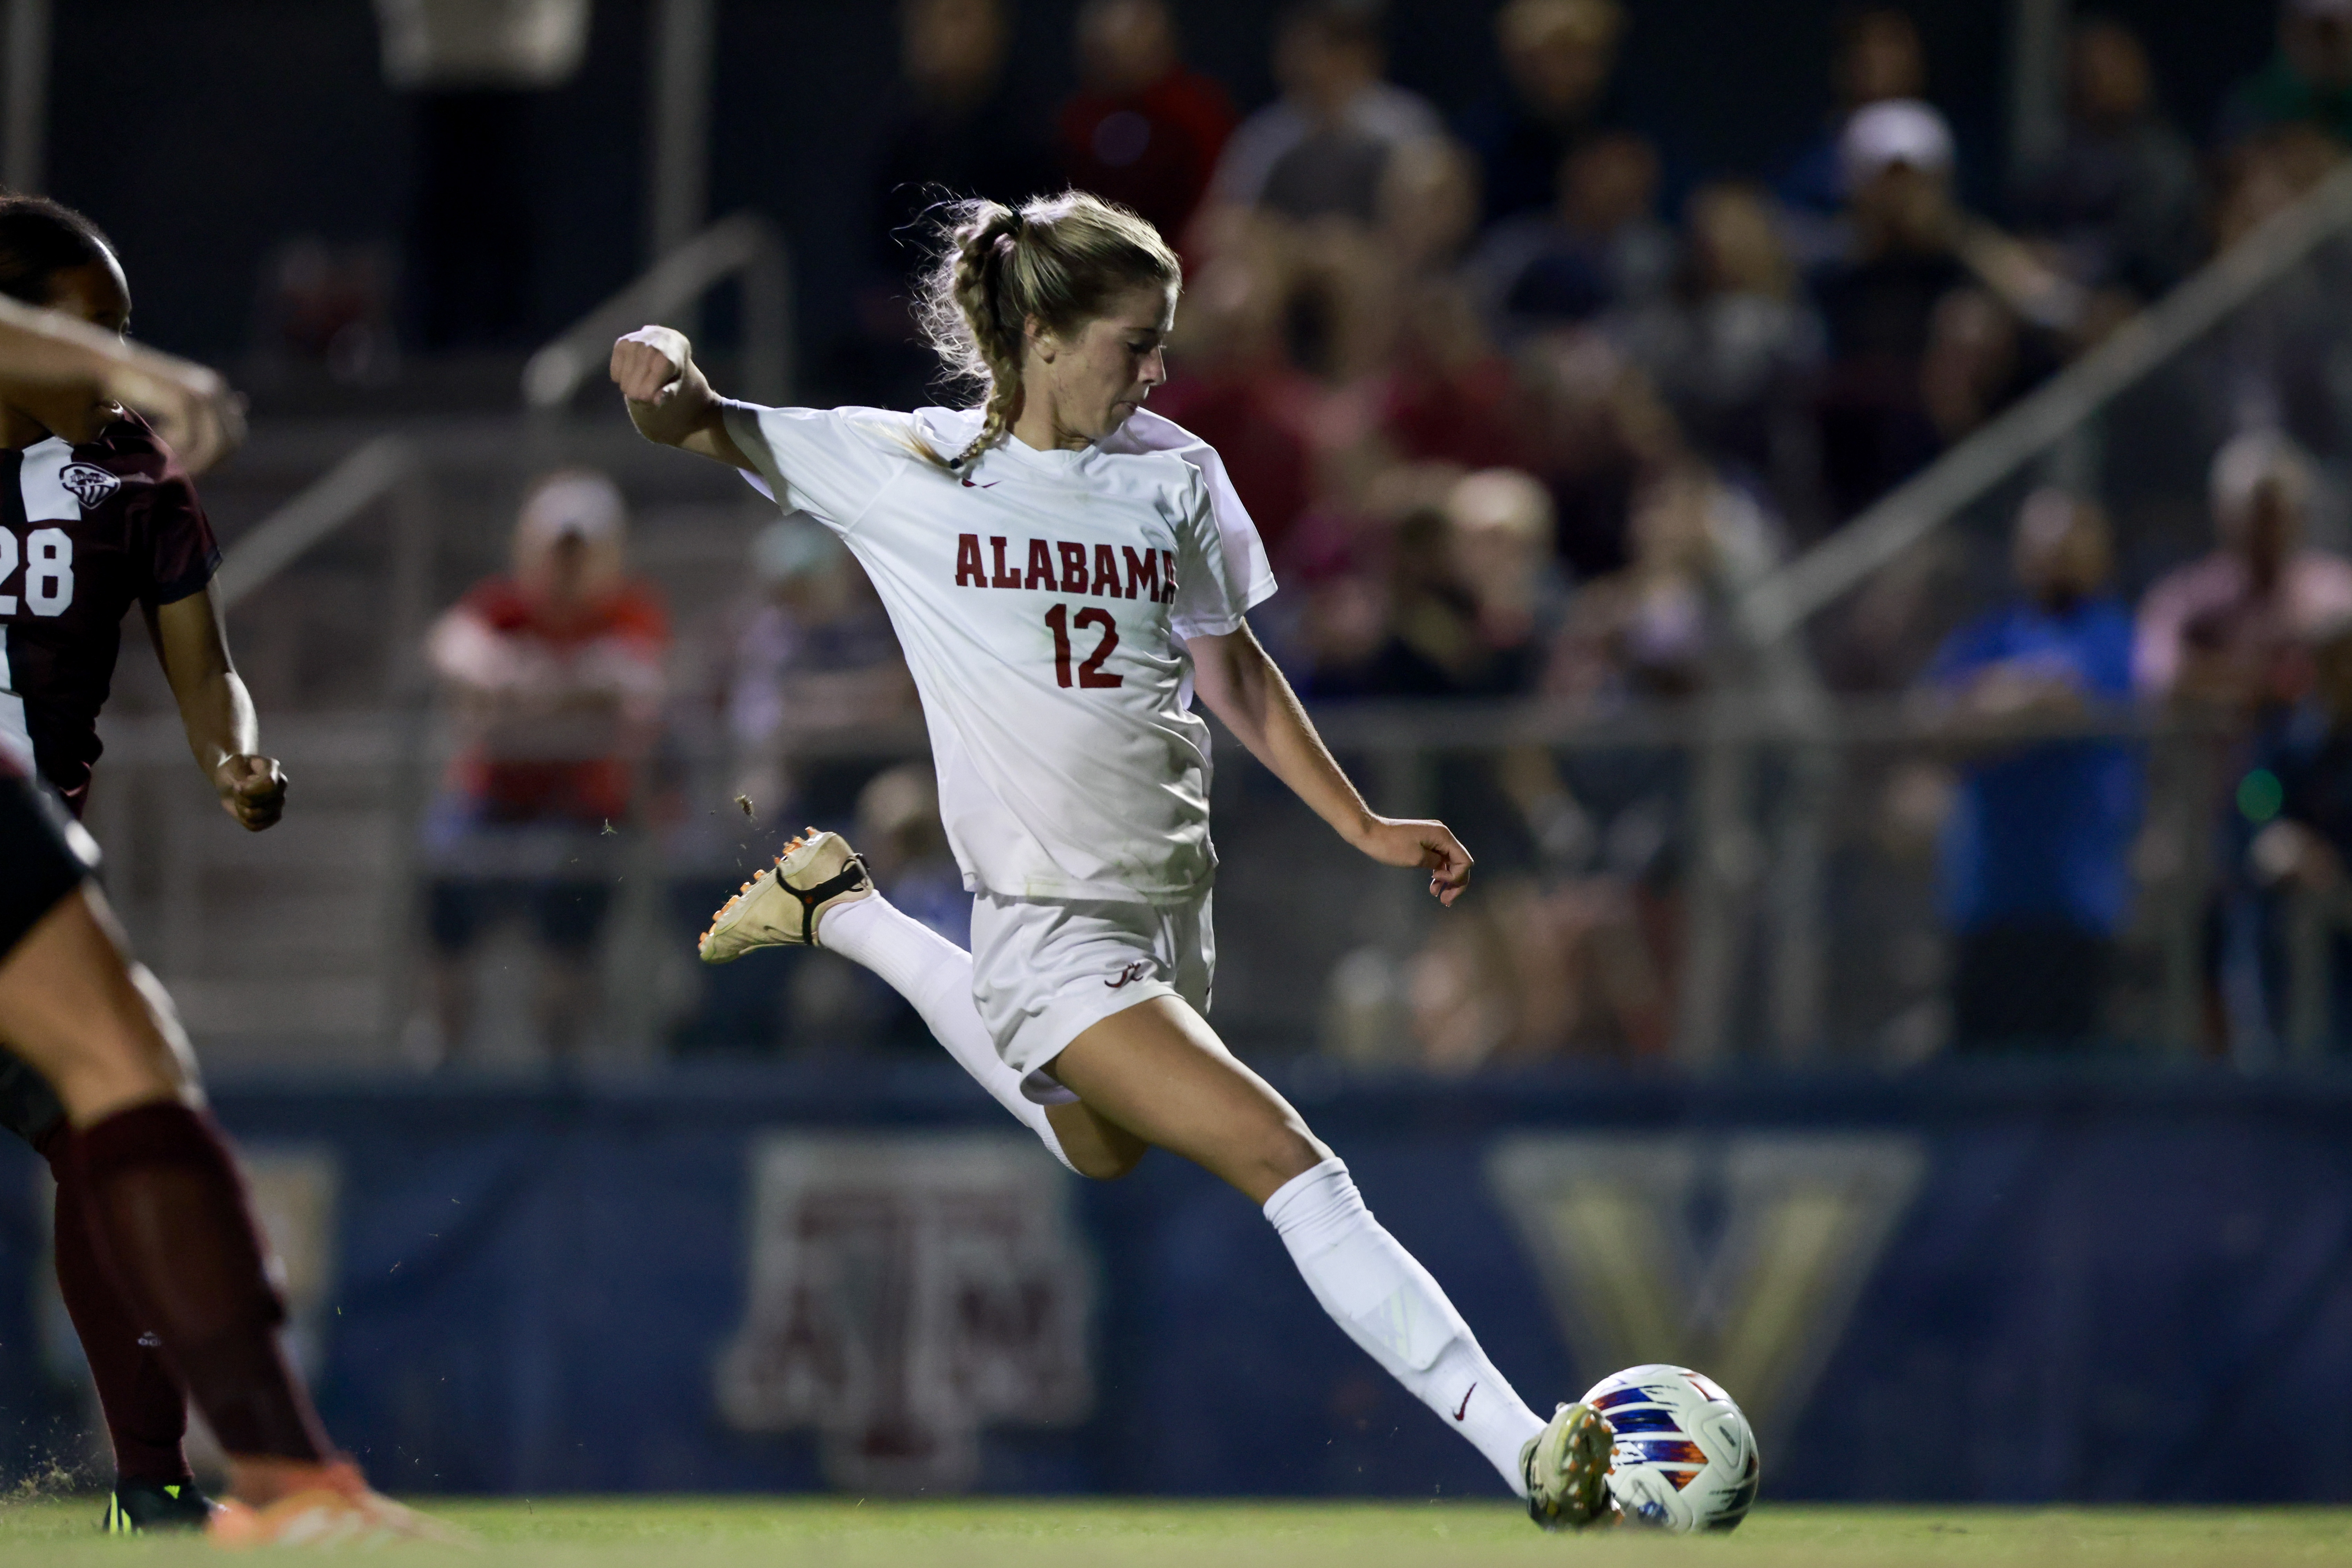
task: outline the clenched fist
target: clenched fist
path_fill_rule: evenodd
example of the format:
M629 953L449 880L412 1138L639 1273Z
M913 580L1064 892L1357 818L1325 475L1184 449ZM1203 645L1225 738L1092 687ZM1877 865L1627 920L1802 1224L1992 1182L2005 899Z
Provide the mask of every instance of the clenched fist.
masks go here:
M619 338L614 344L610 363L610 376L631 403L660 405L680 390L692 362L689 341L677 330L650 324Z

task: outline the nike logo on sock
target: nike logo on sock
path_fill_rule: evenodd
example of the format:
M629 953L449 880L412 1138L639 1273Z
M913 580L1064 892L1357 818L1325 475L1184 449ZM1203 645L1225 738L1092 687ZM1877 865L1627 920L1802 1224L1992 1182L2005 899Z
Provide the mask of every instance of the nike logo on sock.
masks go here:
M992 481L985 483L977 483L967 477L961 479L961 483L964 488L995 488L995 485L1002 481Z
M1465 1420L1468 1404L1477 1386L1475 1382L1466 1392L1461 1405L1453 1415L1458 1424Z

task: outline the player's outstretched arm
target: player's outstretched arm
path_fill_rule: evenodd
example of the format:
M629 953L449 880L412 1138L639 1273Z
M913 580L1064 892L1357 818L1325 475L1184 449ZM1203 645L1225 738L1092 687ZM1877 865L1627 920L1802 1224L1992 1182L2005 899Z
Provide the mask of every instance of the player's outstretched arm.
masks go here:
M190 472L202 473L242 443L245 433L243 403L217 374L205 366L127 342L113 333L57 312L0 298L0 382L86 384L104 397L136 408L154 422L160 433Z
M1444 824L1431 820L1391 819L1373 813L1321 741L1287 680L1244 624L1229 635L1189 638L1197 695L1248 750L1353 847L1383 864L1429 869L1432 895L1449 907L1467 887L1473 860Z
M185 734L195 759L220 797L225 809L248 830L257 832L275 825L281 817L288 782L277 760L259 753L257 718L250 694L233 666L219 616L208 588L148 611L149 630L181 713Z
M727 431L722 417L724 401L717 395L693 359L689 341L675 329L648 325L616 340L610 363L610 375L622 391L633 423L645 437L751 470L756 466L741 453Z

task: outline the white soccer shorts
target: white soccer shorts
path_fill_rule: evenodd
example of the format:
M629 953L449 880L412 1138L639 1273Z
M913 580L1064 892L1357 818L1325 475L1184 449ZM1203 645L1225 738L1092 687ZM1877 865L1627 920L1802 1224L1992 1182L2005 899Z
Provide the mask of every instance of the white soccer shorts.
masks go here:
M974 1002L1003 1060L1027 1078L1047 1066L1078 1034L1107 1016L1150 998L1176 994L1205 1016L1210 1005L1215 959L1210 892L1181 904L1018 900L981 893L974 899L971 940Z

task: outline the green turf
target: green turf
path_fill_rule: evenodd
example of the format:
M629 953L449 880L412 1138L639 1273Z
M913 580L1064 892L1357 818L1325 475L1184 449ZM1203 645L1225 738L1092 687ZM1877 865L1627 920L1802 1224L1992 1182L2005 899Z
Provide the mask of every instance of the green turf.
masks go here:
M835 1500L727 1498L448 1501L431 1510L478 1537L479 1552L403 1547L396 1560L560 1565L653 1564L663 1568L895 1568L933 1564L1090 1568L1104 1564L1206 1564L1213 1568L1402 1568L1409 1565L1552 1563L1568 1557L1629 1568L1649 1563L1798 1564L2352 1563L2352 1510L2012 1510L1761 1507L1734 1536L1684 1541L1626 1533L1547 1538L1504 1505L1351 1503L1189 1504L1150 1501L891 1503ZM202 1544L185 1540L109 1541L93 1535L97 1499L37 1499L0 1505L0 1565L209 1563L218 1559Z

